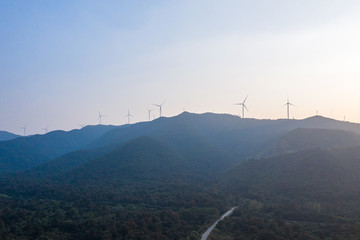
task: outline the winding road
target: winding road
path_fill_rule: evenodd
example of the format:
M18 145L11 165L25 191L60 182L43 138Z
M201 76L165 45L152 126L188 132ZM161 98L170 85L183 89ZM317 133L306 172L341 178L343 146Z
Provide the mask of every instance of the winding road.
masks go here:
M226 217L232 214L233 212L237 207L234 207L232 208L224 214L212 225L205 231L201 238L201 240L207 240L208 237L212 231L216 226L218 223L219 222L221 221Z

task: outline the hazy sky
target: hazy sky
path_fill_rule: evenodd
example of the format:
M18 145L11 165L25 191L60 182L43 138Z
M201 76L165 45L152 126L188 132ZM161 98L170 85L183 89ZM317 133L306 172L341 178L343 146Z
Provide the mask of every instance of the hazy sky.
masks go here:
M296 107L291 109L291 117L304 118L314 115L318 109L319 114L337 119L360 122L360 1L303 0L299 1L280 0L216 1L207 0L155 1L88 1L36 1L0 0L0 130L22 133L21 127L27 125L29 134L39 133L48 125L50 130L78 128L78 123L97 124L98 111L105 115L103 124L125 124L128 108L134 117L131 122L147 121L147 108L156 109L152 113L152 118L159 115L158 109L151 104L166 101L163 107L163 116L175 116L184 110L197 113L213 111L217 113L241 114L241 109L233 103L240 102L248 95L246 116L253 118L286 118L285 104L287 96Z

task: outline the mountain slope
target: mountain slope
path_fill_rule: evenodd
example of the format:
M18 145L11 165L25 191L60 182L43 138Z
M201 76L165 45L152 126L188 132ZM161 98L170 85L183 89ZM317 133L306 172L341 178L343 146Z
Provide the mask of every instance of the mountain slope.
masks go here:
M6 141L14 139L20 136L6 131L0 131L0 141Z
M102 185L104 179L116 179L120 178L125 179L130 178L126 181L133 181L132 176L122 174L118 175L119 171L115 169L127 166L130 172L134 169L151 169L151 174L157 177L156 172L160 169L168 169L171 174L167 176L167 179L178 178L178 174L181 172L185 173L190 179L204 180L208 177L219 174L231 166L233 159L228 155L220 150L215 149L207 143L195 137L191 138L187 133L185 139L178 139L175 135L171 143L164 138L159 139L146 136L139 137L113 148L104 148L80 150L66 154L56 159L47 162L33 169L15 175L25 180L36 179L40 181L51 179L62 182L69 182L76 183L78 178L85 181L79 185L82 185L93 182L93 179L99 179L94 182L95 185ZM161 167L158 161L162 161ZM137 180L145 180L142 177ZM131 160L136 158L136 162ZM184 181L183 177L180 181ZM93 175L95 177L88 177ZM100 178L95 176L101 176Z
M157 119L151 122L145 122L132 125L125 128L117 129L110 131L89 145L89 148L101 147L123 143L140 136L145 135L165 140L171 144L173 137L186 139L186 134L190 133L194 137L201 139L214 148L219 149L236 158L242 160L254 157L261 157L268 156L274 153L274 143L281 137L289 132L298 128L325 129L330 129L347 131L351 131L355 133L360 133L360 125L358 124L338 121L319 116L309 118L301 120L290 120L286 119L272 120L242 119L236 116L221 114L206 113L202 114L196 114L185 112L177 116L170 118L163 118Z
M185 158L170 146L151 137L143 136L125 143L109 152L101 152L97 150L78 151L49 162L34 169L5 178L0 179L2 184L0 186L6 194L14 194L24 196L35 196L39 198L49 198L64 199L75 201L78 196L87 196L101 202L132 203L136 202L165 205L167 204L184 206L189 204L190 199L195 199L204 203L211 199L203 199L197 195L208 196L207 187L204 183L209 170L201 170L201 164L193 162L193 159Z
M320 117L316 117L303 120L265 120L243 119L230 115L210 114L191 114L186 112L175 117L169 118L161 118L151 122L144 122L110 130L85 148L99 157L95 149L101 149L101 154L105 154L134 139L146 135L172 148L177 154L191 163L193 168L198 168L197 174L204 176L209 176L218 174L242 160L253 157L274 155L294 151L319 147L327 149L334 147L353 146L359 144L359 136L355 133L332 129L298 128L298 126L336 126L342 128L347 128L347 124ZM75 153L78 158L86 161L95 158L91 154L84 152ZM57 165L66 165L75 158L71 156L62 156L62 160L57 160ZM83 160L72 162L77 165Z
M319 148L326 149L347 147L351 147L360 145L360 135L353 132L341 130L333 129L302 128L298 128L287 133L283 136L278 139L273 149L272 155L295 152L303 150Z
M93 160L89 161L73 170L69 171L62 177L63 181L70 182L77 185L100 185L105 186L111 184L119 186L124 186L124 184L133 184L139 182L144 185L153 186L159 184L169 183L185 176L188 169L176 153L171 150L165 145L149 137L144 136L133 140L114 150Z
M263 196L283 196L291 198L297 198L299 197L316 201L325 201L337 199L360 199L358 195L360 187L360 147L331 150L323 150L319 149L303 151L274 157L265 159L255 159L246 161L233 168L223 175L221 185L228 191L238 194L245 194L258 197Z
M201 184L197 175L198 169L192 167L191 161L182 157L167 144L150 137L142 136L115 148L94 158L90 150L82 150L67 155L73 158L59 158L27 172L0 178L0 211L4 231L11 234L9 238L21 236L35 236L30 232L25 230L21 233L7 231L11 226L15 226L22 230L38 226L44 230L37 234L43 236L51 232L50 238L77 239L190 239L189 235L195 230L201 229L218 217L218 213L224 209L226 204L214 191L210 191L208 186ZM51 175L38 175L44 171L51 171ZM86 159L85 154L89 154L90 159ZM61 163L66 162L64 168ZM22 225L28 221L28 225Z
M85 148L90 150L102 148L109 152L122 144L141 136L149 136L165 143L187 158L192 157L194 161L203 162L203 166L210 164L208 169L227 168L243 159L263 157L290 151L291 149L283 149L279 148L274 151L274 144L278 139L297 128L325 128L349 131L360 133L360 126L356 124L337 121L318 116L302 120L268 120L242 119L233 115L208 113L202 114L194 114L185 112L177 116L169 118L160 118L150 122L144 122L120 127L106 126L99 126L87 127L81 130L74 130L67 133L60 131L55 131L45 135L39 135L0 142L0 172L10 172L29 169L67 153ZM355 137L348 135L349 139L343 141L349 141ZM328 141L324 143L333 144Z
M107 126L99 125L97 126L88 126L80 130L73 130L68 132L62 131L54 131L44 135L37 135L26 137L17 138L13 140L0 142L0 173L10 172L29 169L41 164L52 159L73 151L84 148L88 144L108 131L116 127L113 126Z

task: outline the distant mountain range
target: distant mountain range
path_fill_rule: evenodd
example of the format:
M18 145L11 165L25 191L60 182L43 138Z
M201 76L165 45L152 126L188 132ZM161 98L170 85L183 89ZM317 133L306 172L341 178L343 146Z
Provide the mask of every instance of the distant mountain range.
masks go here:
M82 154L89 155L86 151L108 153L128 142L139 137L148 136L162 143L192 163L194 167L198 167L206 175L224 170L241 161L250 158L258 158L317 147L326 148L354 146L359 144L360 125L352 123L338 121L318 116L302 120L268 120L242 119L233 115L207 113L203 114L194 114L186 112L171 118L160 118L150 122L145 122L118 127L112 126L88 126L80 130L74 130L69 132L59 131L51 132L45 135L37 135L19 138L9 141L0 141L0 173L31 169L63 155L78 150L83 150ZM62 159L66 159L65 155Z
M360 143L360 125L336 121L318 116L302 120L267 120L245 119L223 114L192 114L186 112L178 116L170 118L160 118L151 122L146 122L118 127L98 125L68 132L56 131L43 135L17 138L13 140L0 142L0 167L2 174L20 173L15 175L20 182L47 182L52 185L59 184L81 186L85 189L111 186L118 191L123 187L138 186L148 187L188 184L204 184L220 177L222 183L220 189L232 189L232 194L256 191L256 186L262 186L279 176L279 182L283 182L288 178L300 182L293 176L299 176L296 172L308 163L309 169L323 167L329 169L334 166L333 174L342 169L327 160L343 156L334 152L345 148L354 150ZM306 179L315 181L320 180L305 171L304 174L309 174ZM271 191L280 191L280 188L275 187ZM346 163L338 159L336 163Z
M0 131L0 141L6 141L14 139L20 136L6 131Z

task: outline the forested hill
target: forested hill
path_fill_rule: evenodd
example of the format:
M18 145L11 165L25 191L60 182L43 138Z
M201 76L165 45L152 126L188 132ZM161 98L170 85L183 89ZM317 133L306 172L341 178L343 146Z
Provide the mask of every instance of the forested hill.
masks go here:
M360 199L358 195L360 187L360 154L358 125L317 117L301 120L267 120L241 119L235 116L220 114L196 114L184 113L178 116L118 127L106 126L96 126L70 132L55 132L41 137L37 136L2 142L2 146L9 144L9 149L19 154L19 163L33 154L38 158L48 147L53 155L59 154L57 146L69 151L56 158L43 158L44 163L29 169L0 177L0 238L9 239L69 239L200 239L201 233L217 219L229 207L240 206L233 216L240 218L241 225L229 224L232 233L246 239L279 239L299 239L309 233L309 239L326 239L329 235L334 239L351 239L346 237L349 232L355 236L359 231ZM334 223L350 226L344 229L332 228ZM21 145L18 140L36 140L34 147L27 141ZM323 226L327 228L323 235L319 235L319 229ZM296 227L304 223L311 229ZM16 151L22 145L28 150ZM267 156L256 160L256 156Z
M185 112L177 116L169 118L160 118L151 122L145 122L131 125L126 128L113 129L105 134L88 146L89 149L94 148L121 144L137 137L145 135L164 140L175 147L180 148L186 146L188 139L195 138L199 139L217 149L221 149L228 154L241 160L256 157L268 156L275 153L274 145L278 139L289 132L298 128L323 129L328 129L348 131L355 133L360 133L360 125L352 123L338 121L319 116L316 116L301 120L289 120L285 119L275 120L242 119L236 116L225 114L216 114L210 113L196 114ZM350 137L355 138L349 135L344 138ZM317 131L321 135L323 132Z
M326 149L334 147L353 146L360 143L360 137L356 133L333 129L295 128L299 126L307 126L307 120L265 120L243 119L230 115L206 114L196 114L185 113L172 118L161 118L151 122L147 122L130 125L110 130L80 151L70 153L37 168L31 174L41 176L55 174L66 171L119 148L123 145L139 137L146 136L161 143L181 157L179 160L198 170L195 172L203 177L216 175L245 159L262 155L266 156L319 147ZM310 126L319 126L314 123L314 119L310 119ZM324 120L318 116L317 121L324 125ZM294 129L288 133L286 129ZM325 121L334 121L325 119Z
M359 217L360 213L360 198L359 194L360 184L360 146L350 148L340 148L327 150L317 149L301 151L268 158L247 160L236 166L218 178L218 188L223 189L223 194L238 200L239 207L231 217L221 222L210 239L220 239L225 236L229 239L320 239L360 239Z
M226 202L200 177L203 173L201 162L196 164L162 142L151 137L141 136L115 148L109 152L100 153L96 150L97 157L92 158L91 150L86 151L82 150L69 154L70 159L63 157L27 172L0 179L0 222L4 227L0 232L0 236L6 236L5 239L12 239L16 236L20 236L24 239L28 239L31 234L27 231L22 231L24 221L19 217L24 215L28 219L35 219L37 213L39 221L29 221L27 228L42 230L32 232L31 236L50 238L55 235L62 239L104 239L110 235L110 239L186 239L197 231L201 232L208 222L213 221L226 206ZM11 214L7 212L6 206L12 206ZM17 226L10 230L9 226Z
M360 203L359 191L360 187L360 147L353 147L351 148L345 148L326 150L319 149L309 150L262 159L254 159L245 161L228 171L220 177L220 185L225 191L260 200L283 199L292 199L292 201L317 202L324 205L324 212L327 205L336 204ZM349 211L345 213L355 217L354 212ZM360 213L360 209L355 208L358 213Z
M0 141L6 141L14 139L20 136L6 131L0 131Z
M198 161L200 156L208 156L214 160L222 158L225 166L229 167L239 161L255 157L264 157L300 149L304 147L288 141L294 134L299 132L288 133L298 128L325 129L348 131L355 133L360 133L360 128L358 124L338 121L318 116L302 120L289 120L285 119L273 120L242 119L236 116L225 114L215 114L211 113L197 114L185 112L177 116L168 118L163 117L150 122L145 122L117 127L113 126L89 126L82 129L68 132L60 131L54 131L44 135L39 135L17 138L12 141L0 141L0 173L30 169L64 154L81 149L94 151L96 149L107 149L108 152L117 147L137 137L148 136L163 142L175 149L181 154ZM302 130L303 134L297 134L301 137L317 134L322 137L325 147L333 147L334 143L326 140L326 134L318 130L305 132ZM340 133L346 138L343 143L350 143L356 138L355 135ZM212 161L208 160L209 167L216 167L217 165L210 166Z
M79 130L73 130L68 132L62 131L53 131L43 135L34 135L26 137L21 137L8 141L0 141L0 173L29 169L34 167L67 153L83 148L109 130L115 128L114 126L109 126L99 125L97 126L87 126Z
M354 133L354 132L335 129L329 129L307 128L298 128L289 132L282 136L275 142L273 147L271 151L270 150L270 155L276 155L295 152L303 150L319 148L323 149L340 148L345 147L360 146L360 134Z

